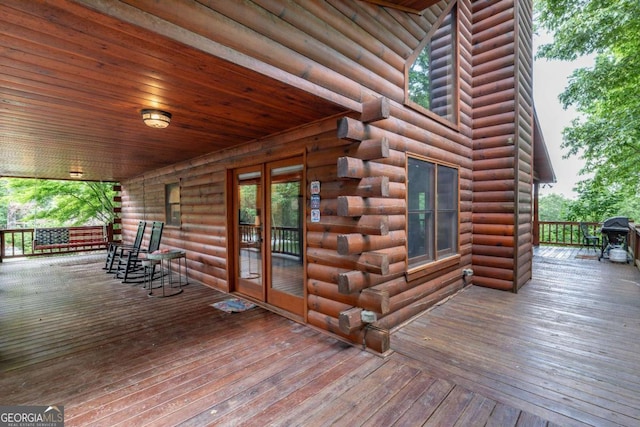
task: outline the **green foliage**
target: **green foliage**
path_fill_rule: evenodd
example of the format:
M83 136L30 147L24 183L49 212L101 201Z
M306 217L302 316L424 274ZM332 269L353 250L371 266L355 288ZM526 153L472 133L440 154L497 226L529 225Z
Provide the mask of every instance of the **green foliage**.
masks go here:
M572 201L564 196L556 194L549 194L539 198L539 221L568 221L567 216Z
M557 194L549 194L539 198L539 221L560 222L602 222L608 218L616 216L624 216L638 220L640 209L640 200L636 198L626 198L623 191L614 189L608 190L595 187L594 180L585 180L578 183L578 192L584 196L576 200L572 200Z
M429 109L431 105L431 100L430 61L430 44L428 44L421 52L409 70L408 89L409 99L417 104Z
M299 214L302 208L299 204L303 202L300 197L300 184L297 180L292 182L273 183L271 191L271 216L272 226L289 227L297 227L300 222Z
M624 216L634 219L640 211L640 199L637 197L627 197L626 193L620 186L609 188L601 188L596 180L584 180L577 184L577 190L581 196L578 200L572 202L568 209L567 220L574 221L601 222L608 218L616 216Z
M576 189L581 199L572 212L576 216L590 215L600 221L604 216L623 215L623 211L639 204L640 176L640 83L640 2L636 0L538 0L536 4L539 24L554 34L554 43L540 47L538 55L550 59L571 60L583 55L595 54L595 63L593 67L576 70L572 75L567 88L560 98L565 108L573 105L581 114L563 134L563 146L567 151L567 156L581 156L586 162L581 174L592 177L578 185Z
M113 183L69 181L24 179L1 179L0 186L3 190L0 200L0 205L33 206L19 217L20 222L40 226L78 226L94 224L106 224L113 221L113 198L115 194L112 188Z
M7 180L0 179L0 229L7 228L7 221L9 210L9 206L10 202L6 195L8 194L7 185Z

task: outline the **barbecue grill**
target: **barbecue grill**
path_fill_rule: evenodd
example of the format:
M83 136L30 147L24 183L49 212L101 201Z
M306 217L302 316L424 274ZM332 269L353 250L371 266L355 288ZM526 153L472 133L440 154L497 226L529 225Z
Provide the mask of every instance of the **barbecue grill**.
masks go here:
M616 255L615 259L611 258L613 261L624 262L628 262L627 256L629 228L629 221L627 217L613 217L604 221L601 229L602 237L602 245L599 260L603 258L610 258L610 253L613 249ZM618 260L617 255L624 251L624 260Z

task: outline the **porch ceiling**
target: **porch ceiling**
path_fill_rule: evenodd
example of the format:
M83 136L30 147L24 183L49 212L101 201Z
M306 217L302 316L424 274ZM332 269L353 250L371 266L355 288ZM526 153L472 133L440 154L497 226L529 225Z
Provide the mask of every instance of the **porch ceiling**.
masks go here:
M43 4L39 1L6 0L0 4L0 129L0 176L69 179L69 171L80 170L86 180L120 181L161 167L247 142L344 111L341 107L317 96L150 31L102 14L76 3L64 0ZM141 120L140 109L157 108L170 112L173 116L170 126L163 130L146 127Z

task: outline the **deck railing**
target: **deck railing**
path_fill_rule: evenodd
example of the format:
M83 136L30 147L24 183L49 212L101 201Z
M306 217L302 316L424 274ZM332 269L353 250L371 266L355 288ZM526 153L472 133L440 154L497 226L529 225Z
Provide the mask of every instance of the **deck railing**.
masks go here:
M584 244L583 236L579 222L562 222L540 221L540 244L563 246L580 246ZM630 231L628 237L628 248L636 266L640 269L640 224L630 223ZM602 239L600 231L602 224L594 222L587 222L588 234L597 236Z
M41 251L34 251L33 247L34 233L34 228L25 228L23 229L12 229L0 230L0 262L6 258L44 255L51 254L51 252ZM540 244L564 246L583 246L583 235L578 222L540 221ZM273 253L279 253L300 256L302 252L302 241L300 230L294 227L274 227L273 231L272 248ZM640 269L640 226L632 223L630 229L628 246L636 264ZM252 225L242 225L241 230L243 239L252 239L259 235L259 227ZM600 236L600 230L601 224L594 222L587 223L589 234Z
M636 267L640 269L640 225L636 226L635 224L631 224L631 229L629 245L629 250L631 253Z
M583 234L579 222L540 221L540 243L543 244L565 246L579 246L583 245ZM601 224L594 222L586 222L589 234L599 236Z
M79 243L75 246L71 246L52 249L45 249L41 250L35 249L33 245L35 232L35 228L22 228L18 229L0 229L0 263L4 259L48 255L84 251L104 250L104 247L92 246L84 246ZM111 224L106 227L106 237L107 241L111 241L113 237L113 227ZM86 227L72 227L75 231L86 229L88 230L97 228L94 226L88 226Z

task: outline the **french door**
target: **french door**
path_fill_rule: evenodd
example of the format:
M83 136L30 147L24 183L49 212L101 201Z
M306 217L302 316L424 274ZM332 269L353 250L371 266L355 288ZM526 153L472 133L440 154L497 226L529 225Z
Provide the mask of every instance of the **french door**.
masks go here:
M299 316L304 316L303 222L304 218L304 182L302 157L290 159L234 170L234 222L235 226L233 234L234 246L235 290L239 293L269 304Z

